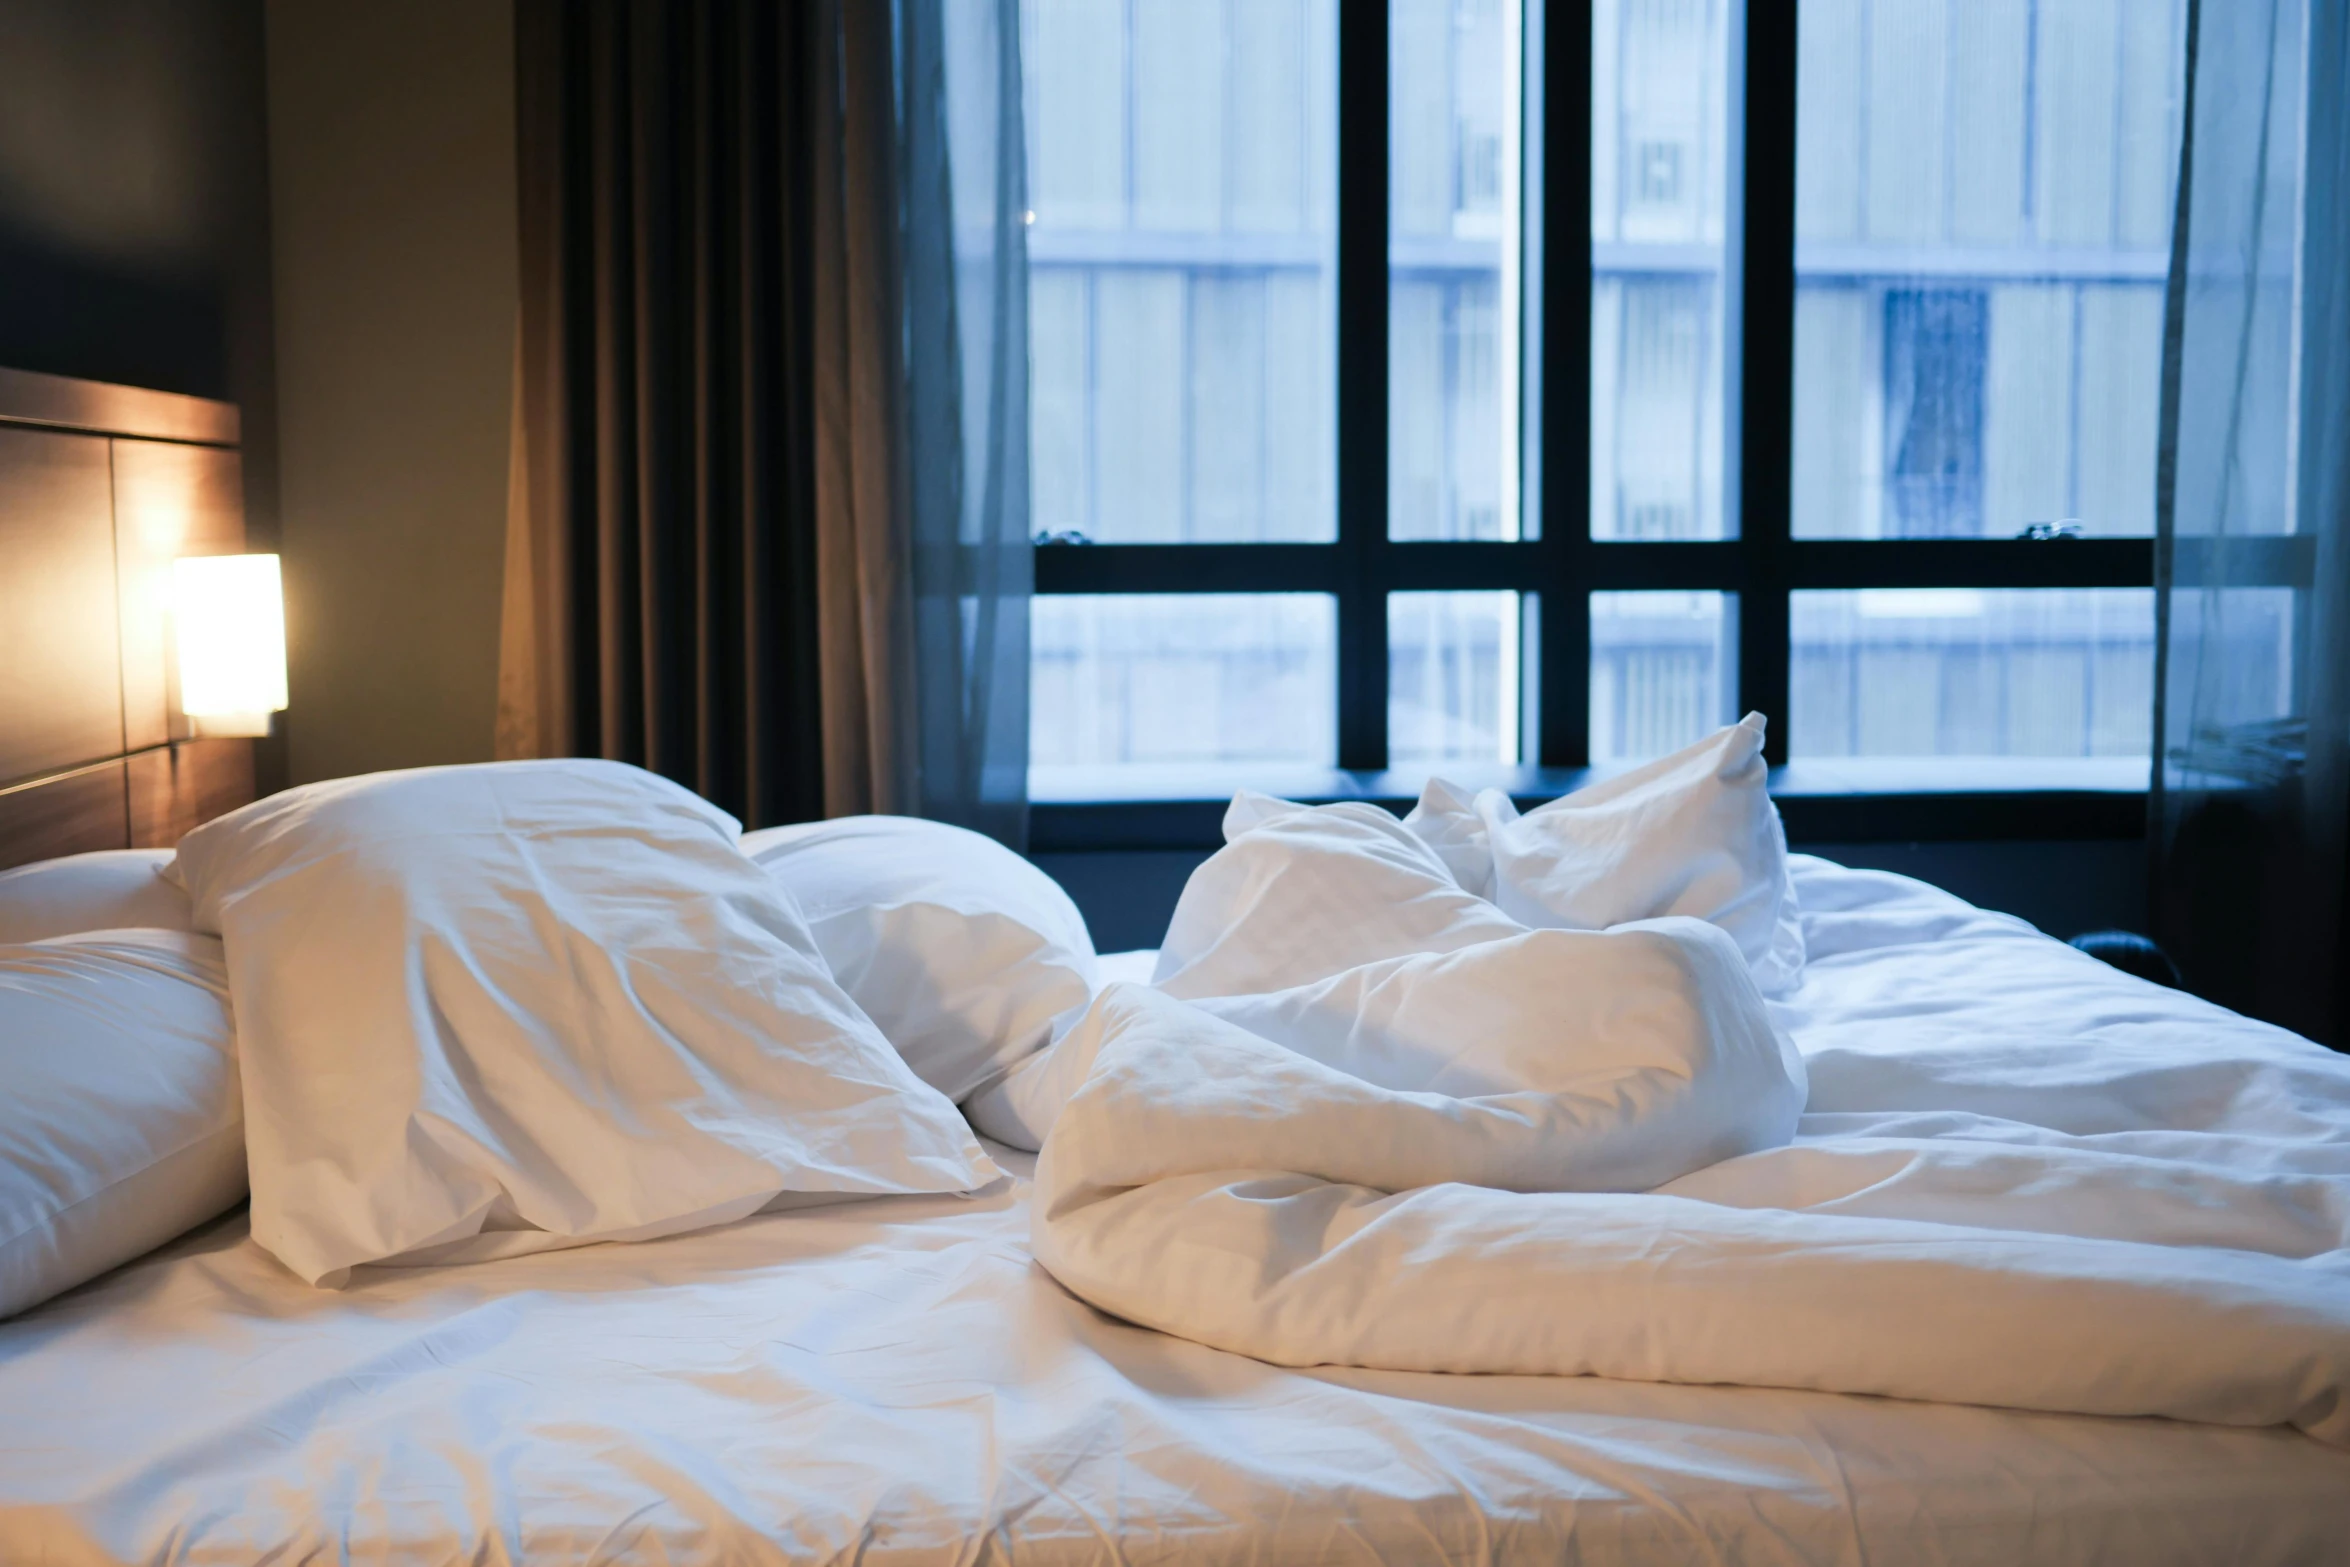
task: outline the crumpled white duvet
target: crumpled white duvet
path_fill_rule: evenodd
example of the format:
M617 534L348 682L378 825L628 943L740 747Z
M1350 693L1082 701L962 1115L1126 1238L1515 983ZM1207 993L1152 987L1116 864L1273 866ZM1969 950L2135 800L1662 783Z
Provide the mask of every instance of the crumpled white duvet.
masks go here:
M1130 1321L1279 1364L1723 1383L2249 1426L2289 1424L2338 1447L2350 1440L2350 1062L2210 1007L2202 1039L2184 1037L2175 1000L2083 1035L2009 1018L1995 1049L1959 1030L1921 1038L1913 995L1885 995L1881 1038L1852 1009L1785 1074L1753 1028L1764 1003L1705 960L1734 950L1667 919L1630 939L1678 947L1682 984L1633 962L1555 966L1551 984L1481 988L1467 970L1510 939L1450 952L1456 989L1420 997L1415 1015L1377 1004L1382 973L1341 975L1298 992L1188 1002L1132 983L1110 987L1060 1049L1083 1079L1053 1123L1038 1166L1032 1237L1036 1258L1077 1295ZM1999 980L2045 996L2013 964L2094 964L2056 943L2007 940ZM1630 1033L1650 1061L1601 1061L1598 1094L1570 1071ZM1814 963L1838 957L1836 910L1811 908ZM1524 940L1623 942L1628 936L1534 932ZM1770 1019L1800 1032L1802 992Z

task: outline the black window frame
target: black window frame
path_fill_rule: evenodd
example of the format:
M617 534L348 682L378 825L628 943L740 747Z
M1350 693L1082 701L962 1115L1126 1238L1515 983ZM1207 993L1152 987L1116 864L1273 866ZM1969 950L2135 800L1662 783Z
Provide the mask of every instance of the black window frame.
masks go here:
M1726 503L1736 536L1706 541L1595 540L1590 516L1591 0L1526 0L1527 53L1540 59L1539 171L1540 340L1524 350L1538 358L1539 537L1519 542L1401 542L1388 539L1388 0L1339 0L1337 52L1337 539L1329 544L1038 544L1034 579L1038 594L1314 592L1337 598L1339 770L1369 776L1388 768L1387 595L1404 590L1506 590L1539 594L1539 711L1526 762L1548 775L1589 765L1590 593L1627 590L1719 590L1736 595L1737 706L1770 716L1766 760L1787 763L1791 593L1804 590L1944 587L1998 589L2152 588L2156 579L2151 537L1796 539L1791 532L1797 53L1797 0L1755 0L1730 12L1730 115L1740 128L1741 177L1731 181L1725 337L1733 355L1724 392ZM1959 836L2133 835L2142 830L2144 792L2107 793L2102 806L2049 790L1989 795L1941 818ZM1935 836L1932 812L1814 796L1803 813L1814 837ZM2307 576L2307 539L2276 538L2276 560L2242 563L2273 581Z

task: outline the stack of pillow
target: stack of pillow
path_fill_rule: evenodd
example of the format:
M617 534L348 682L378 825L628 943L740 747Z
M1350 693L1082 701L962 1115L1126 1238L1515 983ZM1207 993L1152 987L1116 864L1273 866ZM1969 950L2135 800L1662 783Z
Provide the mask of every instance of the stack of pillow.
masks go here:
M161 875L170 851L109 851L0 872L0 1319L154 1247L233 1206L247 1190L239 1075L221 942L193 932L187 897Z
M873 816L755 832L678 786L620 763L551 761L415 770L302 786L200 827L177 850L83 855L0 874L0 1318L23 1310L251 1198L253 1237L308 1282L339 1286L356 1266L473 1260L709 1227L768 1207L859 1196L973 1191L999 1176L971 1127L1014 1147L1037 1148L1083 1065L1056 1047L1095 996L1100 968L1078 911L1049 877L987 838L936 823ZM1663 915L1693 915L1730 933L1765 993L1792 986L1804 961L1779 822L1764 793L1758 717L1681 753L1522 815L1497 791L1469 799L1438 782L1403 821L1367 804L1308 807L1243 793L1227 813L1227 845L1192 877L1154 975L1176 997L1245 998L1397 954L1452 951L1536 928L1595 930Z
M1055 884L1007 849L960 829L900 819L851 819L742 837L734 819L673 784L619 763L553 760L384 774L295 788L197 829L172 853L89 854L0 874L0 1317L22 1310L251 1198L253 1236L304 1280L336 1286L358 1265L472 1260L605 1240L644 1239L733 1220L763 1207L855 1196L973 1191L999 1177L953 1102L1001 1074L1090 999L1094 957L1081 917Z

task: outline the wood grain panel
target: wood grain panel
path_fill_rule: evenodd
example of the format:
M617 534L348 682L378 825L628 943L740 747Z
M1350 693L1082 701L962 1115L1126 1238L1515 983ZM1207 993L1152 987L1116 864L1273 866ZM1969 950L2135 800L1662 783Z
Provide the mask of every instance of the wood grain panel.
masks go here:
M0 368L0 420L149 438L234 445L240 440L240 416L236 405L169 392Z
M252 799L254 755L250 740L217 740L164 749L173 706L167 619L169 562L182 554L229 552L243 547L241 478L238 412L231 404L0 368L0 867L87 850L174 842L189 827Z
M255 789L253 741L238 739L194 740L128 758L128 810L130 847L170 847L196 826L253 801Z
M168 647L170 566L178 556L239 552L245 541L240 455L232 450L117 438L112 444L115 540L120 592L124 745L131 750L164 743L170 736L170 716L177 706Z
M117 760L0 794L0 869L73 853L128 847L124 762Z
M121 667L108 442L100 437L0 427L0 785L123 752Z

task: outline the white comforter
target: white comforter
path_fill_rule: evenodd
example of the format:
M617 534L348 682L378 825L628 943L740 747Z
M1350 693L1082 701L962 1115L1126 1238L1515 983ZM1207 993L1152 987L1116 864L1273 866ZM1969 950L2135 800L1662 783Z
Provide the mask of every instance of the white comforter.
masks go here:
M1297 1045L1297 1010L1239 1004L1251 1029L1140 986L1113 986L1065 1046L1091 1057L1083 1084L1054 1125L1039 1163L1032 1244L1040 1262L1081 1297L1132 1321L1276 1363L1741 1384L2238 1425L2290 1424L2339 1447L2350 1435L2350 1062L2224 1011L2125 982L2093 960L1952 900L1916 898L1888 919L1882 878L1850 874L1815 881L1825 907L1807 907L1813 976L1775 1016L1803 1045L1810 1099L1792 1142L1712 1163L1646 1191L1594 1191L1571 1172L1544 1183L1518 1144L1560 1134L1533 1122L1555 1087L1480 1041L1524 1030L1526 1018L1486 1018L1465 1032L1477 1087L1405 1091L1386 1069L1396 1017L1369 1007ZM1872 948L1932 941L1934 963L1903 969L1898 990L1816 1014L1809 1000ZM1584 1048L1587 1006L1556 1022L1561 1045ZM1712 1064L1668 1051L1667 1065L1702 1075ZM1521 992L1526 1009L1551 1005L1538 986ZM1871 912L1840 921L1839 900Z

